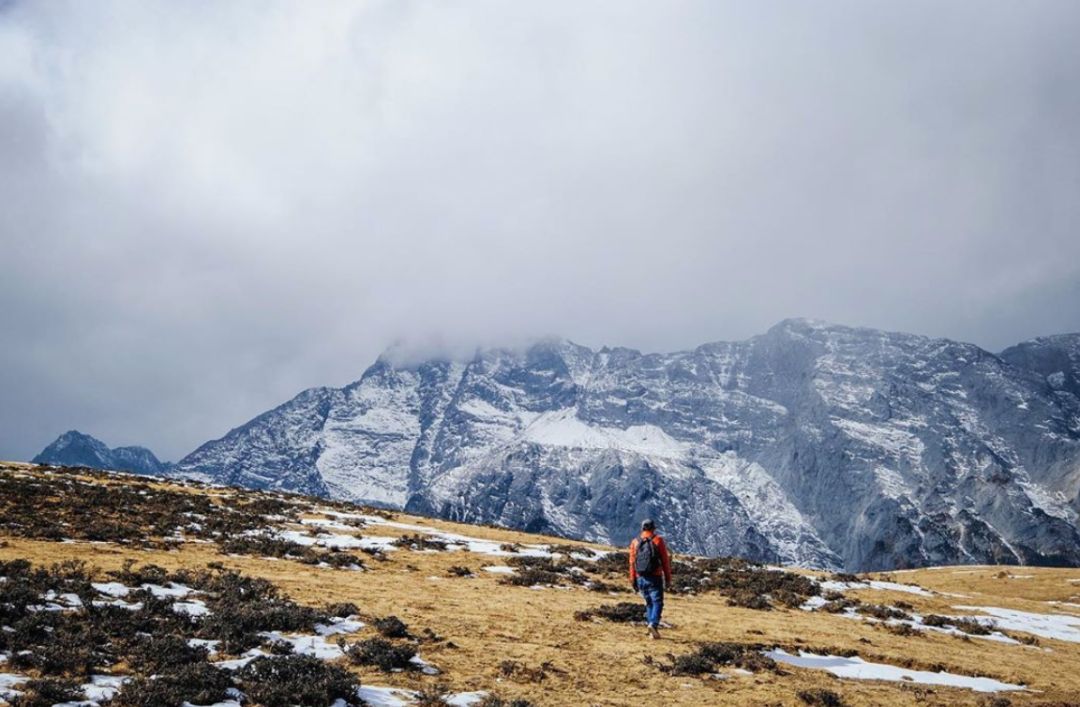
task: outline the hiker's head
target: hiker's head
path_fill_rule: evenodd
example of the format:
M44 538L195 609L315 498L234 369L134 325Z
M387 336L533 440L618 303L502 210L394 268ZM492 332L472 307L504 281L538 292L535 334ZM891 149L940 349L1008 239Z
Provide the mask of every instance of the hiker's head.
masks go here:
M641 527L642 531L655 531L655 522L651 519L645 519L642 523Z

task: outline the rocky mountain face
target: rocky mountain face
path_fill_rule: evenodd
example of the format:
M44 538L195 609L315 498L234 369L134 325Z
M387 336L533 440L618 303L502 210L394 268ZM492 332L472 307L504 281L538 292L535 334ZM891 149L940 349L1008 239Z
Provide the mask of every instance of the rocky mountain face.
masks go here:
M484 350L468 361L399 362L386 354L350 386L312 389L196 450L178 463L179 473L237 485L294 490L438 515L621 544L630 540L642 517L654 517L676 550L708 554L737 554L764 561L864 570L960 563L1080 564L1080 334L1034 340L995 355L965 343L791 319L748 341L710 344L673 354L646 354L623 348L592 349L555 339L521 350Z
M150 450L140 446L119 447L111 449L94 437L72 430L61 435L32 460L34 463L90 467L98 469L127 471L142 474L159 475L168 471L171 466L161 462Z

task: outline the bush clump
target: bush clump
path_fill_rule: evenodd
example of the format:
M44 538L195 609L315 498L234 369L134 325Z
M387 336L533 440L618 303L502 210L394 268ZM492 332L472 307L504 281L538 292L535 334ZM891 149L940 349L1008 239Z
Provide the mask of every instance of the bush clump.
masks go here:
M935 614L931 614L923 617L923 624L931 627L952 628L970 635L988 635L992 633L992 628L972 618L958 617L947 617Z
M583 621L590 620L595 617L614 622L625 623L644 622L644 610L642 604L631 602L620 602L615 604L602 605L593 609L575 612L574 616L576 620Z
M55 704L69 702L77 702L83 700L83 691L78 682L69 679L51 678L30 680L19 688L22 694L16 695L9 700L12 707L51 707Z
M482 701L478 703L478 707L533 707L530 701L520 698L507 700L494 695L488 694Z
M895 608L882 605L870 604L861 604L855 608L858 613L876 618L883 621L894 619L905 620L911 620L911 616L906 612Z
M269 707L287 707L291 705L327 705L339 699L354 703L357 689L360 685L358 679L348 670L308 655L290 655L286 656L267 656L256 658L241 669L237 678L241 689L250 701Z
M559 585L562 575L544 569L526 568L519 571L500 580L500 584L515 586Z
M130 666L140 673L155 674L174 672L187 665L206 661L208 654L206 647L192 646L182 637L174 634L160 635L148 635L140 634L133 639L127 652L126 660Z
M770 658L762 654L763 646L759 644L750 644L727 642L712 642L699 645L697 650L691 653L670 657L670 664L658 665L661 670L673 675L697 675L714 673L721 667L736 667L755 672L767 670L777 670L777 664Z
M387 616L387 617L375 619L372 623L373 627L385 638L409 638L410 636L407 625L396 616Z
M838 694L830 690L824 689L810 689L808 690L801 690L796 693L797 698L802 702L813 707L843 707L845 703Z
M326 615L332 617L345 618L359 613L359 609L355 603L349 602L338 602L325 605L323 611Z
M415 667L410 661L416 654L414 647L404 644L394 644L389 641L379 638L372 638L356 642L345 651L347 656L352 664L374 666L385 672L399 671Z
M447 542L435 539L419 533L415 533L402 536L391 542L394 546L410 549L416 551L424 550L445 551L448 546Z

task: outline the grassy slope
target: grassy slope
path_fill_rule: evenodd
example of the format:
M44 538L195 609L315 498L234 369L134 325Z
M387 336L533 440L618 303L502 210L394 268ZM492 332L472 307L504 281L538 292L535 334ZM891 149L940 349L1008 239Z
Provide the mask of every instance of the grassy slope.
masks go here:
M912 658L924 665L941 663L952 672L983 675L1030 686L1029 692L1006 694L1013 704L1080 703L1080 644L1041 639L1039 646L1011 645L930 633L904 638L867 623L829 614L796 610L758 611L729 607L719 594L668 597L665 619L675 625L659 642L647 641L640 626L574 620L574 612L632 596L609 597L579 588L532 589L499 584L499 576L479 571L483 566L502 562L479 554L395 551L383 562L369 562L370 571L353 572L304 565L291 561L221 555L215 545L186 543L178 550L142 550L109 543L61 542L2 537L0 559L25 558L42 565L71 558L84 560L104 570L117 569L128 558L169 568L199 568L212 561L276 582L297 602L353 601L371 615L395 614L416 627L429 627L457 645L425 647L423 657L444 670L440 679L455 691L492 689L505 697L525 697L537 705L558 704L617 705L798 704L797 691L823 687L839 693L847 704L985 704L987 697L971 691L880 682L839 680L819 671L785 669L786 674L732 675L725 680L670 676L641 663L644 656L687 653L702 641L741 641L802 645L814 649L855 649L865 659L896 663ZM1002 568L958 567L895 573L890 579L967 597L931 596L872 591L853 592L849 595L878 603L910 602L918 613L958 614L955 604L998 606L1042 613L1080 610L1051 605L1048 601L1079 602L1080 569L1011 568L1014 578L1000 576ZM566 542L558 539L395 514L394 519L502 542ZM533 668L547 662L553 667L541 682L500 675L499 663L510 658ZM418 688L434 679L410 674L384 675L360 670L366 683ZM448 576L450 565L466 565L476 572L474 579ZM7 464L8 471L37 473L31 466ZM173 488L216 495L222 490Z

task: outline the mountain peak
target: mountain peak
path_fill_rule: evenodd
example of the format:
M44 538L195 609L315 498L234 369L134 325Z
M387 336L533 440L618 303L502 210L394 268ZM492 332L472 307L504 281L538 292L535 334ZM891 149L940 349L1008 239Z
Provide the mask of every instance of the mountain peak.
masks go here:
M137 446L130 446L111 449L101 440L77 430L70 430L62 434L33 459L34 463L71 466L85 466L99 469L125 471L144 474L161 474L170 466L162 463L148 448Z
M1011 366L971 345L805 319L787 319L759 337L668 354L645 354L622 348L590 349L554 336L516 346L474 350L470 356L450 357L445 349L386 354L355 384L309 398L299 396L180 460L180 472L224 483L300 491L463 519L605 541L628 542L642 516L662 520L675 547L700 554L735 554L763 561L866 570L958 562L1080 564L1080 466L1080 408L1071 403L1074 379L1043 351Z

